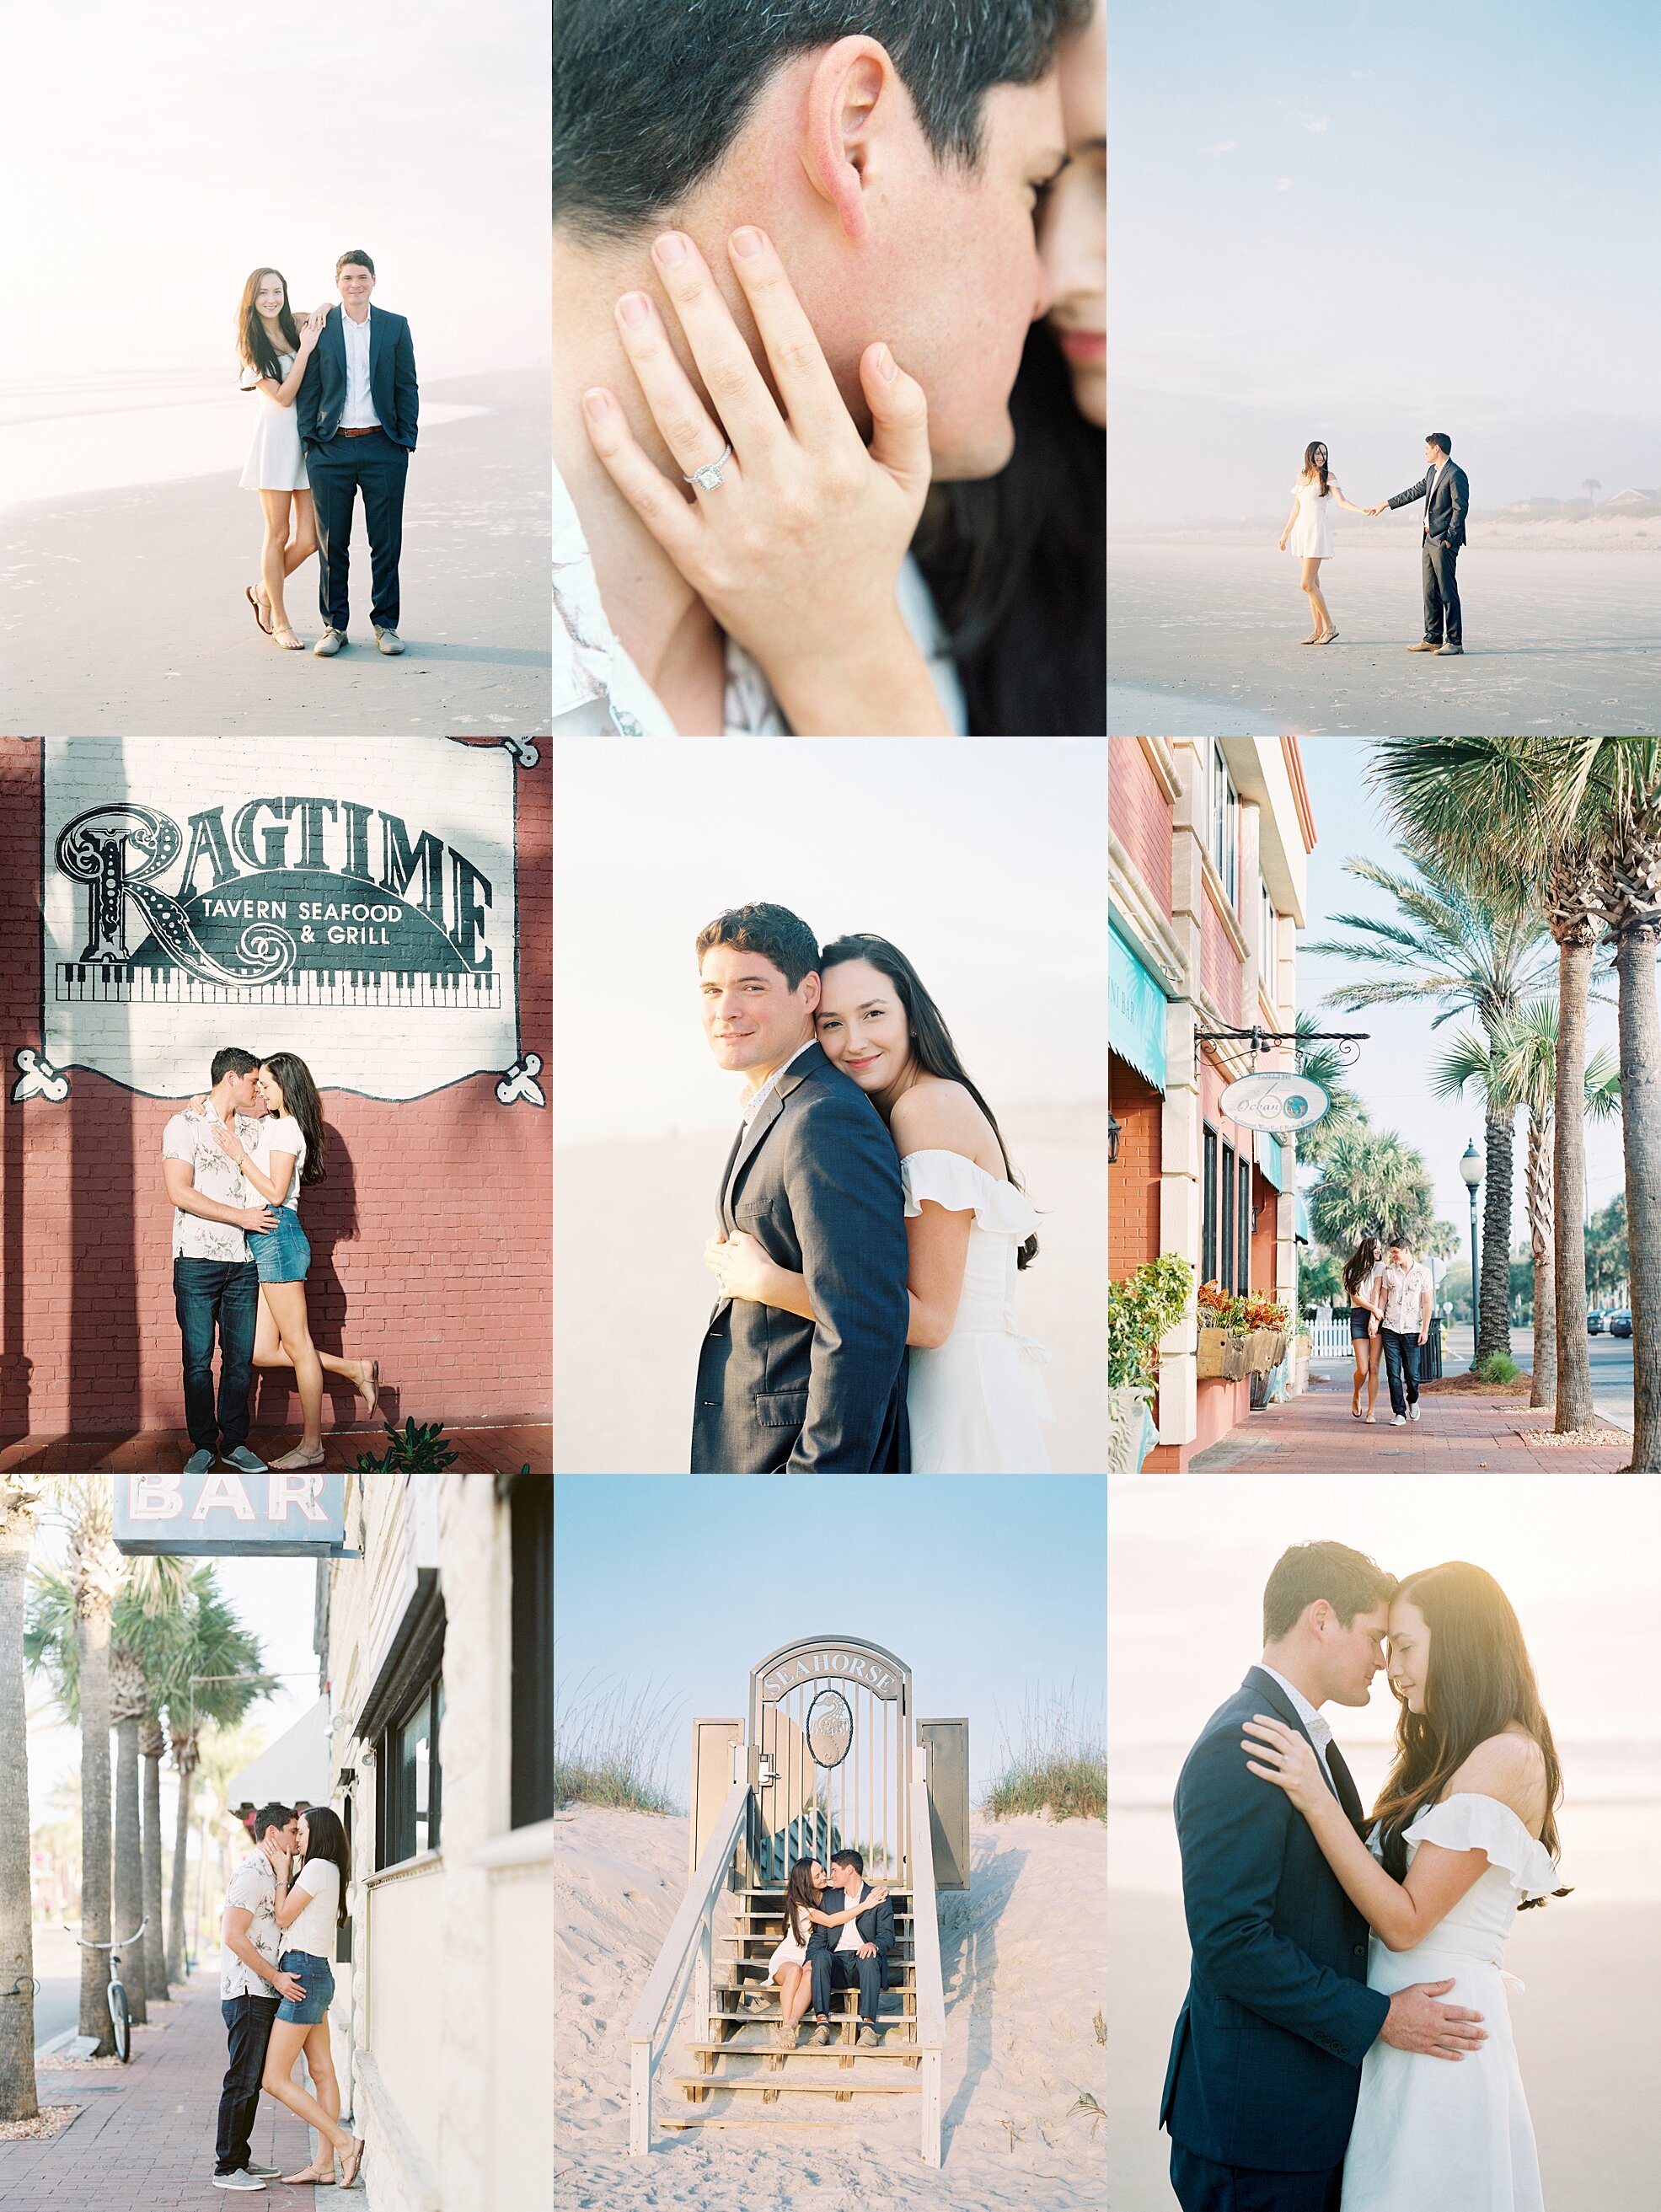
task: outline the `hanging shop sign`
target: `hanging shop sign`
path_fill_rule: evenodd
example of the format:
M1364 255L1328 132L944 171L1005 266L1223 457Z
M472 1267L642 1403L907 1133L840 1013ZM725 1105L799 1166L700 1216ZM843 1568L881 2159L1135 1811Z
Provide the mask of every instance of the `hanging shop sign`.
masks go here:
M305 1557L342 1555L344 1545L345 1474L316 1471L295 1472L124 1474L115 1476L114 1537L118 1549L127 1555Z
M1323 1086L1301 1074L1250 1074L1227 1085L1218 1101L1219 1115L1243 1127L1283 1135L1313 1126L1329 1111L1330 1098Z

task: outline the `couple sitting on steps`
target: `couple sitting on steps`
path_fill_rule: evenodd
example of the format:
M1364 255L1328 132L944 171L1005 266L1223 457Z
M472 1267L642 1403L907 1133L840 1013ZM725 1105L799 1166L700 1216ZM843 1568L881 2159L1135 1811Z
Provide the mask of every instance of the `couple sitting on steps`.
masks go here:
M877 2018L881 1990L886 1986L888 1955L894 1943L894 1917L885 1886L867 1889L863 1881L863 1856L854 1849L832 1854L830 1878L816 1858L798 1860L790 1871L784 1903L785 1936L770 1956L767 1979L781 1989L781 2018L775 2039L780 2049L794 2049L802 2017L811 2000L817 2021L809 2043L824 2046L830 2042L830 2004L832 1990L857 1985L860 1990L858 2047L875 2050L880 2045ZM830 1877L842 1886L828 1887Z

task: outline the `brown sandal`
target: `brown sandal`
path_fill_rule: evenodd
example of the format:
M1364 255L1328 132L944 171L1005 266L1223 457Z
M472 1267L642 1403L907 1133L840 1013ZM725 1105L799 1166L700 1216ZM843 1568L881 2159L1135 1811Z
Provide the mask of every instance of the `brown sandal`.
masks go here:
M326 2166L319 2163L295 2173L281 2175L281 2179L285 2185L301 2185L313 2184L331 2186L334 2185L335 2170L332 2155Z
M365 2146L364 2139L353 2137L350 2151L339 2154L340 2172L341 2178L338 2185L344 2189L355 2186Z
M245 587L245 596L253 611L257 623L262 633L268 635L271 635L271 625L262 611L261 605L253 585Z

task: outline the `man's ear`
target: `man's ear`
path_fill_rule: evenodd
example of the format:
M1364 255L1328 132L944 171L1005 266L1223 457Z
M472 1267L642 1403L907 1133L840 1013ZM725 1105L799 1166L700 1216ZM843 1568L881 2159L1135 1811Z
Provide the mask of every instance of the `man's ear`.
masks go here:
M804 1001L806 1010L811 1013L817 1012L822 994L822 979L818 971L810 970L804 978L803 991Z
M847 36L835 42L819 57L808 80L805 96L803 168L812 186L835 210L847 239L857 244L867 235L865 180L874 136L891 118L900 97L900 82L887 52L878 41L865 36Z

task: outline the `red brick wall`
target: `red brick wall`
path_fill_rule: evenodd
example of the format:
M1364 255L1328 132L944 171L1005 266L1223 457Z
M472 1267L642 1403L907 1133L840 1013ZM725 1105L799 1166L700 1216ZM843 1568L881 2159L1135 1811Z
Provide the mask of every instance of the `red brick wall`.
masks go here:
M171 1211L161 1176L160 1140L174 1103L136 1095L89 1069L75 1070L67 1101L14 1103L17 1049L40 1042L40 741L0 737L0 1437L183 1427L179 1340L171 1291ZM550 1418L551 1140L547 1110L496 1101L493 1074L481 1074L422 1099L396 1103L325 1090L330 1173L304 1194L302 1216L313 1250L307 1310L319 1349L381 1359L386 1416L460 1424ZM538 769L518 769L517 883L521 1048L551 1060L550 778L545 757ZM259 1376L255 1421L298 1424L298 1401L288 1382L265 1370ZM345 1383L328 1376L324 1426L344 1425L355 1401ZM410 1050L420 1052L420 1013L411 1013Z
M1117 1164L1109 1170L1109 1273L1110 1280L1121 1280L1159 1253L1162 1095L1128 1063L1114 1054L1110 1060L1110 1095L1113 1114L1122 1126Z
M1135 737L1116 737L1109 738L1109 817L1110 828L1129 852L1159 907L1170 913L1173 807Z
M1244 963L1231 940L1208 885L1202 895L1201 904L1202 942L1201 971L1203 985L1216 1000L1228 1023L1244 1026L1243 1003Z

